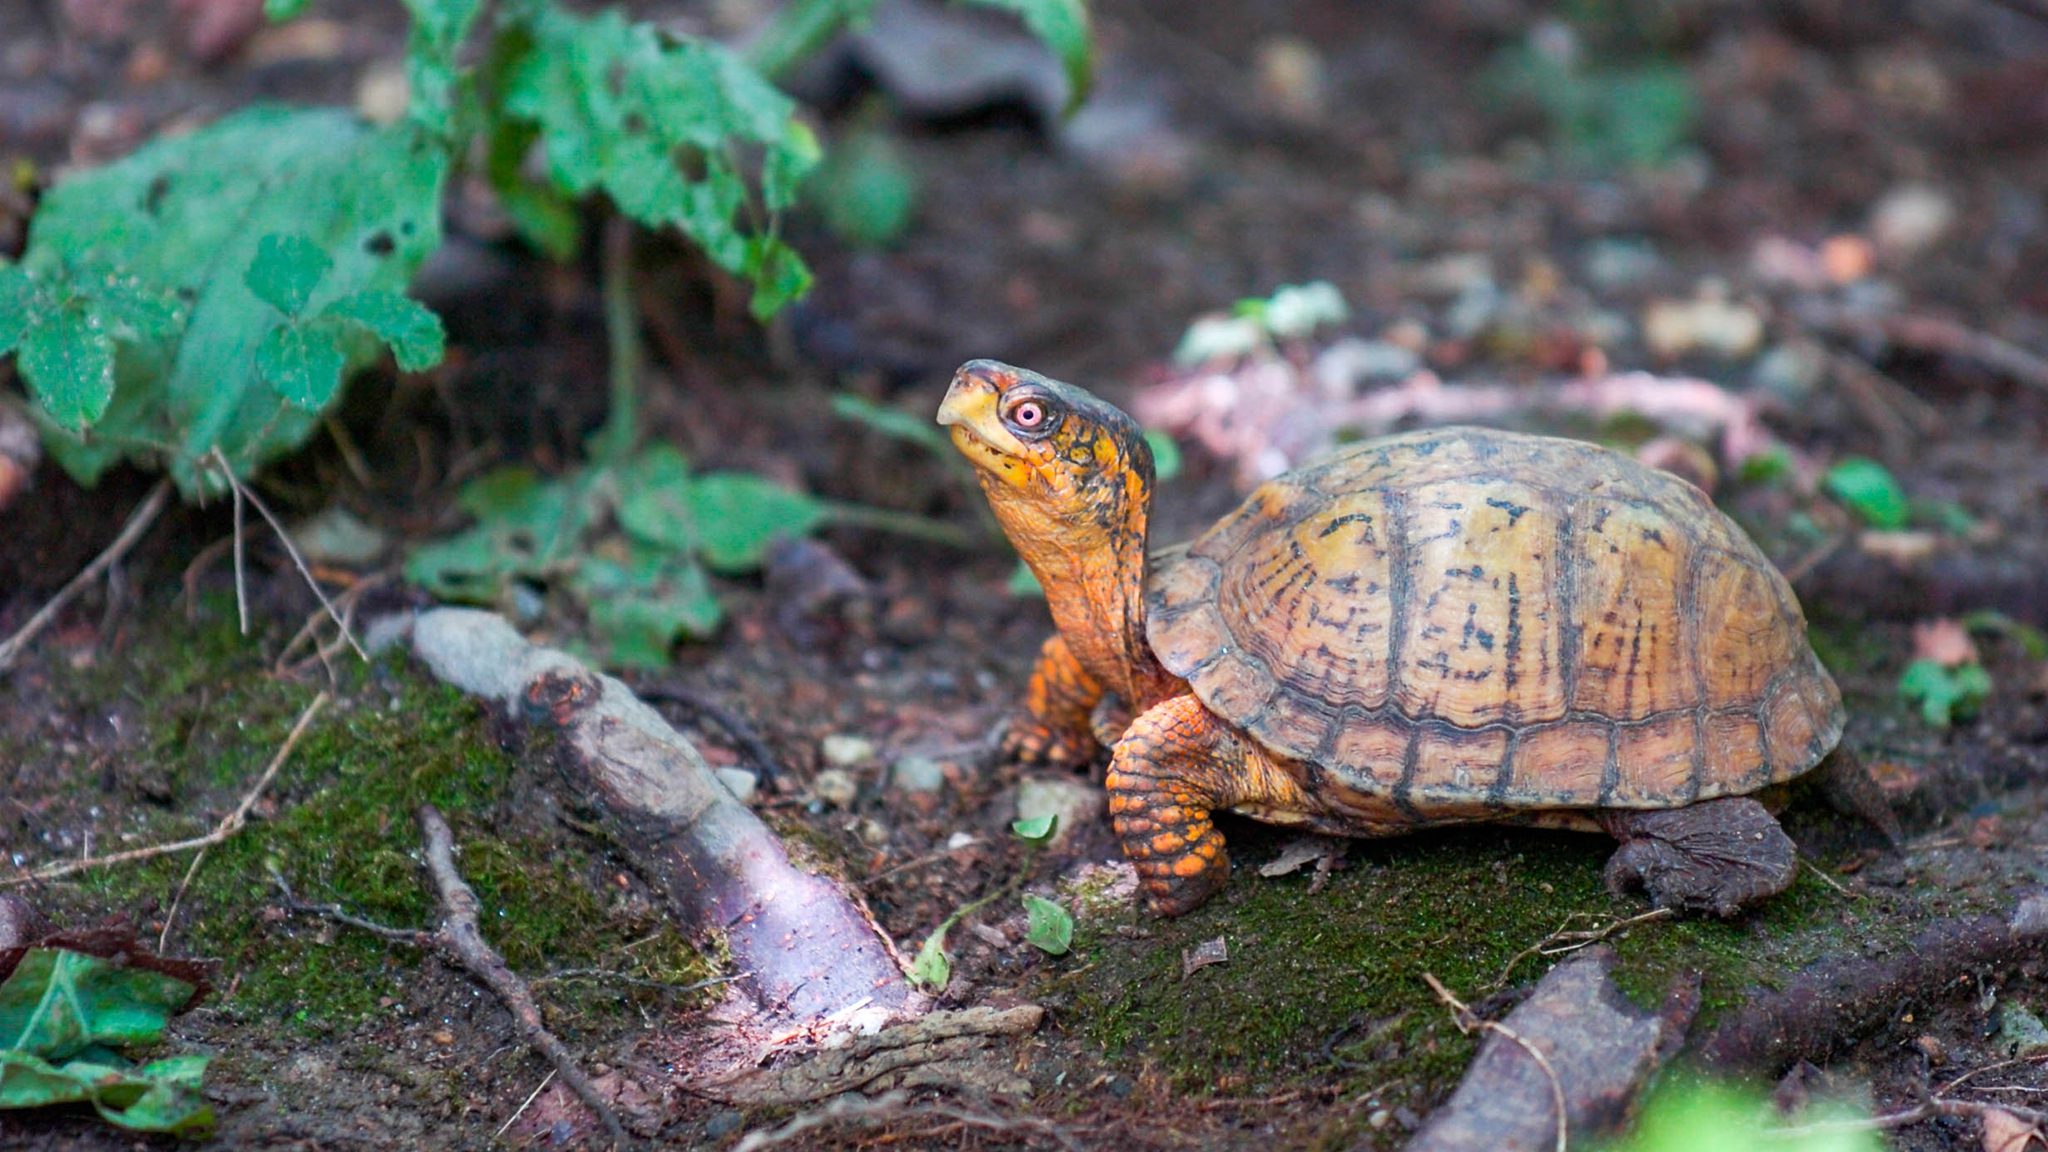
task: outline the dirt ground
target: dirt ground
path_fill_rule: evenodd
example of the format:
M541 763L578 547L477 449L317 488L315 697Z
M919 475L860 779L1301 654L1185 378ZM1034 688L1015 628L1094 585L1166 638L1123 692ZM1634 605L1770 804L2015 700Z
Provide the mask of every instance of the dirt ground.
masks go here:
M1605 52L1674 63L1692 88L1697 118L1679 146L1648 168L1575 157L1556 126L1496 92L1491 70L1558 13L1514 0L1196 5L1108 0L1094 5L1101 84L1071 124L993 92L978 107L892 114L922 192L912 226L890 249L856 250L800 212L788 232L819 274L814 294L764 333L687 256L658 246L648 425L705 466L751 468L827 495L977 525L979 496L946 459L830 414L835 391L928 417L961 360L991 355L1127 400L1172 378L1170 353L1191 319L1285 284L1329 280L1352 306L1341 333L1400 345L1444 381L1534 388L1600 363L1704 378L1767 402L1765 425L1802 460L1872 457L1914 498L1917 536L1863 534L1809 484L1726 477L1715 495L1790 573L1851 711L1846 744L1873 766L1907 829L1896 851L1802 793L1785 818L1809 865L1790 893L1734 923L1646 922L1616 933L1625 991L1648 1003L1697 978L1704 1030L1817 960L1897 957L1940 918L2003 912L2048 883L2048 666L2008 630L1973 636L1994 689L1980 716L1936 729L1898 698L1918 623L1988 610L2048 630L2048 376L2036 379L2048 335L2048 16L2023 3L1666 2ZM281 888L394 925L426 922L411 806L444 806L512 964L539 982L551 1025L598 1070L662 1088L670 1144L722 1149L793 1114L725 1107L689 1080L687 1036L712 1027L719 964L669 923L590 813L517 733L398 659L309 661L292 640L317 607L280 550L251 552L251 634L237 633L227 508L181 509L0 682L0 850L10 868L203 833L232 808L316 690L336 700L236 841L216 852L180 901L183 856L26 889L61 924L125 917L171 952L221 959L217 991L173 1028L170 1045L208 1051L222 1148L543 1147L575 1138L571 1108L490 995L438 959L285 909ZM1005 1056L1029 1097L915 1097L906 1111L812 1128L790 1147L1394 1147L1448 1095L1473 1049L1421 982L1423 972L1498 1008L1551 962L1526 953L1561 927L1606 926L1643 910L1600 885L1607 844L1565 834L1482 829L1355 844L1328 875L1258 876L1291 838L1243 820L1225 824L1239 868L1228 892L1185 920L1152 922L1120 899L1108 829L1093 825L1033 862L1005 833L1023 771L984 755L1049 627L1040 601L1007 590L1015 560L997 543L966 552L834 528L821 539L861 577L861 594L813 612L803 569L727 584L728 627L635 686L683 685L749 722L776 757L779 777L754 803L776 828L849 879L907 954L949 913L1025 868L1079 909L1074 951L1056 959L1021 944L1022 913L994 906L954 932L949 1004L1043 1003L1048 1024ZM451 475L504 459L562 468L603 414L604 349L594 266L551 268L465 223L418 290L447 320L456 355L424 379L359 381L340 421L363 474L330 437L265 475L265 492L297 516L337 503L408 541L453 528ZM363 76L397 59L405 25L397 3L315 2L308 22L231 40L215 60L192 21L236 5L71 0L0 8L0 159L52 169L119 156L152 134L262 99L353 103ZM2048 1108L2048 1037L2043 955L1902 992L1880 1022L1773 1086L1895 1113L1968 1072L1952 1097ZM10 633L115 533L150 478L118 474L88 494L47 466L0 522L0 633ZM1189 442L1183 474L1162 487L1156 534L1185 538L1237 501L1232 465ZM0 1145L30 1149L146 1147L82 1114L0 1115ZM1656 305L1727 300L1758 323L1727 346L1652 338ZM2034 353L2018 368L1970 342L1883 337L1832 322L1855 316L1932 318ZM865 112L857 77L806 80L828 140ZM1900 1150L1979 1148L1976 1121L1949 1117L1886 1132ZM740 742L713 717L669 709L715 764L750 766ZM1563 414L1518 423L1637 444L1643 422ZM701 31L751 5L633 4ZM937 765L938 790L903 787L907 759ZM858 785L835 803L812 785L833 767ZM1222 939L1228 962L1184 968L1192 949ZM573 643L575 619L543 616L539 636Z

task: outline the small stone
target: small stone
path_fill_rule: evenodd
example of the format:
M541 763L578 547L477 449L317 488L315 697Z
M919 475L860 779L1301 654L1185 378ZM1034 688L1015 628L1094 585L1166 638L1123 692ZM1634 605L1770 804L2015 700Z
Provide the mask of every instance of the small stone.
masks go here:
M1794 408L1806 402L1825 377L1827 369L1827 352L1818 345L1807 341L1795 341L1770 347L1758 358L1751 372L1751 383Z
M876 848L884 846L889 842L890 836L888 829L879 822L871 818L863 818L858 823L855 830L858 837L867 847Z
M1385 1130L1393 1121L1393 1115L1390 1110L1382 1108L1373 1110L1367 1117L1367 1125L1374 1130Z
M1312 123L1324 117L1328 102L1328 78L1322 56L1313 45L1296 37L1282 36L1260 43L1255 56L1256 89L1260 103L1283 119L1295 123Z
M889 777L892 786L904 791L922 793L936 792L943 788L946 783L943 764L929 757L912 754L900 758L891 766Z
M1995 1043L2008 1057L2028 1057L2048 1050L2048 1028L2035 1013L2017 1004L2007 1003L2000 1011L2000 1024Z
M1061 844L1077 829L1099 821L1106 809L1106 795L1103 790L1077 778L1058 776L1030 776L1019 782L1017 793L1017 820L1031 820L1050 815L1058 818L1050 843Z
M725 1110L714 1114L705 1125L706 1136L711 1139L721 1139L734 1133L740 1128L743 1122L743 1115L738 1110Z
M819 773L812 783L812 792L819 799L832 806L844 809L853 806L859 786L850 774L840 769L827 769Z
M977 838L971 834L963 831L954 831L948 838L945 846L947 851L955 851L972 845L978 842Z
M1311 371L1320 385L1334 395L1351 395L1357 392L1361 383L1372 380L1401 380L1421 368L1421 359L1415 350L1389 342L1345 338L1337 341L1316 357Z
M1828 238L1820 247L1819 256L1824 273L1829 281L1838 285L1853 283L1871 275L1875 262L1875 251L1870 241L1860 235L1846 234Z
M1895 188L1884 195L1872 209L1869 231L1879 250L1890 259L1901 260L1919 255L1939 242L1955 223L1957 211L1954 201L1946 192L1928 185L1910 184Z
M308 561L341 567L366 568L375 566L392 543L392 535L366 523L345 508L335 504L299 524L290 531L293 541Z
M403 67L395 61L382 61L371 64L358 81L355 97L356 111L366 120L373 124L386 125L395 123L405 115L410 101L410 84Z
M431 1033L431 1040L436 1046L447 1047L453 1045L455 1037L452 1031L445 1029L441 1029Z
M1744 358L1754 352L1764 335L1763 317L1751 307L1726 298L1724 290L1709 284L1693 300L1657 300L1647 308L1643 323L1643 338L1653 353L1663 359L1674 359L1696 351L1728 359Z
M47 925L37 910L29 901L16 893L0 894L0 949L14 948L39 937L47 931Z
M758 786L758 780L754 773L735 767L727 766L714 769L714 773L721 783L742 803L750 802Z
M826 763L836 768L846 768L870 762L876 757L876 748L873 742L863 737L847 734L831 734L821 740L820 751Z

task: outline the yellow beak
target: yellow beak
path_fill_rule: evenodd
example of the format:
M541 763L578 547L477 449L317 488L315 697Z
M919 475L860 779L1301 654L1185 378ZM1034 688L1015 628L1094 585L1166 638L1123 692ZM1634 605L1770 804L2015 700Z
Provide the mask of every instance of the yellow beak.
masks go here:
M985 475L993 475L1018 488L1028 484L1033 471L1023 458L1030 455L1024 445L1004 426L998 415L999 387L990 375L1001 367L989 361L971 361L956 373L938 412L937 423L951 429L951 438L956 448Z

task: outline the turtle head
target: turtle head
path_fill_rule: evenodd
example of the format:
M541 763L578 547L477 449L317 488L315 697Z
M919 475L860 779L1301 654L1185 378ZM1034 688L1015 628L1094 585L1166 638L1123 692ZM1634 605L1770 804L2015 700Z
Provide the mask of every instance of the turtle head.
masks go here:
M1072 535L1123 534L1135 529L1141 546L1153 475L1152 455L1136 423L1121 410L1078 387L990 360L973 360L957 370L939 412L938 421L949 428L953 443L975 468L995 512L1028 561L1033 559L1025 537L1061 533L1063 550L1088 543Z

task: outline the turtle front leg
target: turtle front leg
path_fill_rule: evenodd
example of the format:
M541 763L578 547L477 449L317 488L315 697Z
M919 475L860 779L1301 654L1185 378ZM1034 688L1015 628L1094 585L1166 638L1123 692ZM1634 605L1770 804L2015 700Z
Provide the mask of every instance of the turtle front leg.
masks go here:
M1092 722L1093 713L1104 694L1103 686L1081 666L1057 632L1043 644L1039 659L1029 680L1023 714L1012 721L1001 745L1005 756L1028 763L1078 768L1091 762L1100 748Z
M1308 813L1312 806L1296 781L1256 750L1248 750L1236 734L1189 693L1167 699L1137 716L1117 743L1105 781L1112 824L1127 858L1135 867L1151 913L1174 917L1194 910L1225 884L1230 870L1223 837L1213 826L1211 811L1249 804L1274 813Z
M1623 842L1606 867L1607 886L1618 894L1639 886L1657 907L1728 917L1789 887L1796 875L1797 849L1768 810L1750 796L1718 798L1670 810L1610 810L1598 814L1603 826Z

